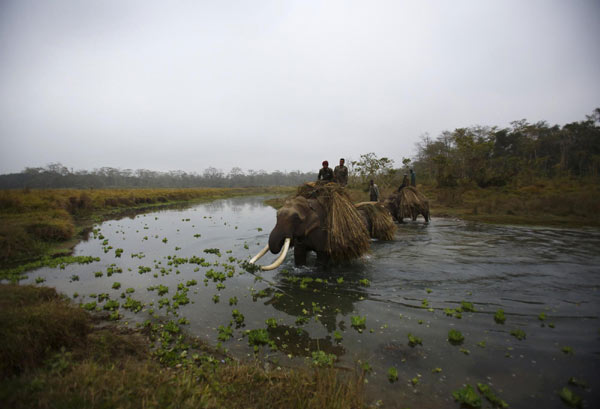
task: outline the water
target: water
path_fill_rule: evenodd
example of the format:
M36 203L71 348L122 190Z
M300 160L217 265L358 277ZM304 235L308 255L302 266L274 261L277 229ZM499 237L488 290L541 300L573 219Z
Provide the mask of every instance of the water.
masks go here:
M486 383L513 408L563 408L558 392L566 386L585 399L587 407L599 407L598 376L600 372L600 231L596 229L564 229L485 225L449 219L435 219L428 225L419 222L400 225L394 242L372 242L372 252L362 259L327 268L305 267L295 269L291 252L279 270L260 273L263 281L246 272L228 258L248 259L263 247L275 222L275 210L263 204L263 197L221 200L187 208L166 210L102 223L97 227L105 239L97 237L79 243L74 254L98 256L102 260L88 265L71 265L61 269L44 268L29 274L31 283L37 276L67 295L80 294L78 301L91 302L89 294L106 292L115 300L128 286L136 290L131 296L149 305L137 315L121 309L125 322L144 322L151 307L159 317L173 318L156 303L160 297L146 288L160 284L170 287L167 297L172 298L178 284L195 278L198 282L187 294L193 303L180 307L177 313L191 321L187 331L213 344L217 344L217 326L229 324L234 307L245 315L245 327L236 330L233 338L223 344L234 356L243 359L254 356L242 331L267 327L265 319L276 318L278 327L268 329L279 350L263 347L259 356L271 365L297 366L309 362L313 351L319 349L338 356L337 367L353 369L366 361L373 370L368 376L367 395L370 404L381 399L385 407L459 407L451 393L466 384ZM226 288L218 291L213 281L203 284L206 270L225 271L223 263L236 265L235 275L224 282ZM200 267L195 264L168 265L170 255L188 258L196 255L220 266ZM443 310L458 308L462 301L473 303L476 312L463 312L460 319L447 315ZM446 339L451 328L459 330L466 338L461 345L451 345ZM361 333L351 327L351 316L366 317L366 329ZM389 383L386 372L392 367L398 368L399 382ZM499 308L505 310L506 322L498 325L492 317ZM422 338L422 345L408 346L408 333ZM587 388L567 384L571 376L587 382ZM526 339L520 341L509 333L517 328L526 332ZM113 263L124 272L107 277L106 270ZM220 248L221 256L202 252L207 248ZM139 265L152 268L150 273L138 274ZM570 346L575 353L566 355L560 348ZM240 302L230 307L228 299L235 296ZM334 340L334 330L344 337L339 343ZM123 285L119 290L110 289L116 280ZM114 248L104 253L103 240ZM275 257L269 254L260 262L269 263ZM122 257L115 257L116 248L123 248ZM306 323L297 323L297 317L307 317ZM221 295L218 304L212 300L215 294ZM548 317L543 321L538 318L541 312ZM93 273L104 272L98 279ZM69 279L76 273L78 281Z

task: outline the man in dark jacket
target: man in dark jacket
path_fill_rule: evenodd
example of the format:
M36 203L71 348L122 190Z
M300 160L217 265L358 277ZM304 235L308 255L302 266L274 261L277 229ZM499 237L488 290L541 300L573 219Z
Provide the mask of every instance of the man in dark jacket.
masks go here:
M348 181L348 170L346 166L344 165L345 161L342 157L339 162L339 165L335 167L334 172L334 181L341 185L342 186L346 186Z
M375 184L373 179L371 179L370 182L369 187L369 191L370 201L375 201L375 202L379 201L380 193L377 185Z
M416 175L413 169L410 169L410 182L411 186L416 187Z
M332 169L328 167L328 161L323 161L322 164L323 167L319 170L318 176L318 180L328 181L332 181L333 180L334 174Z

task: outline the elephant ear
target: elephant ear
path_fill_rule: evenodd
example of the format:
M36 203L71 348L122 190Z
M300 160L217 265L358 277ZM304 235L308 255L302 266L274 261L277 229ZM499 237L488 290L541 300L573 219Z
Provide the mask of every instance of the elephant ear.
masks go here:
M320 217L320 213L318 208L318 203L312 203L311 201L307 201L307 203L309 210L306 215L307 215L306 219L305 237L306 237L315 230L319 228L323 225L324 219Z

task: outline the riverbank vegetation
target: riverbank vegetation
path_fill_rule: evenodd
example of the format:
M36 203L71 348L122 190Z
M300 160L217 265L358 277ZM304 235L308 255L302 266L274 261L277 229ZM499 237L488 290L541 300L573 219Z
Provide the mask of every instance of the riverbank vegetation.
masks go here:
M190 189L25 189L0 191L0 266L5 267L39 260L45 256L52 256L62 253L67 253L94 221L116 216L125 211L141 211L174 204L215 199L243 195L271 194L289 192L290 188L280 187L269 188L212 188Z
M364 381L361 376L342 372L332 368L313 368L289 369L273 366L269 369L257 362L237 362L218 351L195 341L190 343L190 347L176 358L159 362L156 346L152 341L153 334L173 330L168 326L148 323L141 329L131 329L110 324L98 315L92 315L60 296L51 288L0 284L0 338L0 401L3 407L20 408L50 408L55 407L102 408L109 407L132 408L221 408L225 407L264 408L364 408L362 388Z
M552 225L600 226L600 108L598 108L584 120L563 125L550 125L543 121L533 124L523 120L512 122L510 127L476 126L443 132L436 139L425 134L417 146L417 153L414 159L405 158L401 168L395 168L392 160L369 153L350 163L351 176L349 185L357 201L368 199L368 179L375 179L384 198L400 186L403 176L413 168L417 176L417 187L429 197L432 216L455 216L467 219L498 223L522 223Z

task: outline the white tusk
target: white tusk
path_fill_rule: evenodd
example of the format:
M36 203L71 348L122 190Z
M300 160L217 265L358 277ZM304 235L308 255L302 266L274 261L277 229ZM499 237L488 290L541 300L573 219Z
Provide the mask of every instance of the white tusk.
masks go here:
M291 239L286 237L283 248L278 258L271 264L267 266L261 266L261 270L266 271L272 270L280 266L283 262L285 258L290 245Z
M257 260L264 256L269 249L269 245L267 244L260 252L249 261L250 264L254 264Z

